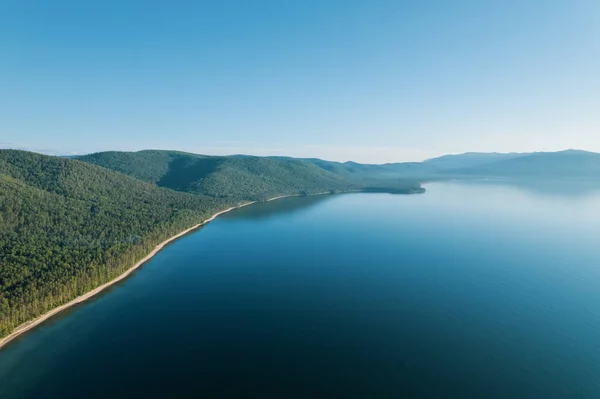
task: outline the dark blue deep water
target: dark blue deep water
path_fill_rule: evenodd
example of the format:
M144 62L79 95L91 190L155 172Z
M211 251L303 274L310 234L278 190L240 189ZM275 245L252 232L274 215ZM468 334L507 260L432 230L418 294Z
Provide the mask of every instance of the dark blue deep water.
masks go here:
M440 183L430 185L424 195L353 194L287 199L249 207L232 212L167 247L129 279L91 301L66 312L30 332L0 351L0 398L170 398L175 397L324 398L600 398L600 191L558 190L507 185Z

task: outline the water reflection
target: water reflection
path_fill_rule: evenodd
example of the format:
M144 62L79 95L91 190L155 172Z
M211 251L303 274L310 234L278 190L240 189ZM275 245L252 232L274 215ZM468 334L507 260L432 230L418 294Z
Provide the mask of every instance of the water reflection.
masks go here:
M294 197L284 198L273 201L262 203L257 203L223 215L219 218L224 220L237 219L241 218L249 220L265 220L276 217L283 214L293 214L305 211L331 200L335 197L343 194L328 195L321 195Z

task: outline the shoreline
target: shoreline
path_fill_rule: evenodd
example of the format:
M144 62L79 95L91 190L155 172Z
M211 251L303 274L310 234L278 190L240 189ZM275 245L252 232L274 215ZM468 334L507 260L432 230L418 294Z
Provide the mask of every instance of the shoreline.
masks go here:
M63 311L87 300L95 296L115 284L123 280L150 260L168 244L197 229L209 223L221 215L237 209L254 204L258 201L252 201L220 211L214 214L209 218L175 235L160 243L146 256L124 272L115 278L86 293L79 296L64 304L54 308L47 312L31 320L24 323L17 327L8 335L0 340L0 350L7 344L23 334ZM294 195L287 195L273 198L267 201L293 196Z
M18 337L39 325L61 312L65 310L81 303L93 297L115 284L125 279L144 264L150 260L168 244L197 229L207 224L215 219L222 214L254 204L262 201L251 201L240 205L231 207L214 214L209 218L167 239L159 244L149 253L142 259L117 277L101 285L94 289L75 298L64 304L54 308L47 312L31 320L24 323L17 327L9 334L5 337L0 339L0 352L5 345ZM295 197L325 195L364 192L361 190L353 190L337 193L327 192L323 192L311 194L293 194L283 195L267 199L261 202L269 202L285 198Z
M263 202L269 202L280 199L284 198L293 197L312 196L323 195L329 194L333 194L335 193L327 192L319 192L321 193L307 194L292 194L279 196L268 199Z

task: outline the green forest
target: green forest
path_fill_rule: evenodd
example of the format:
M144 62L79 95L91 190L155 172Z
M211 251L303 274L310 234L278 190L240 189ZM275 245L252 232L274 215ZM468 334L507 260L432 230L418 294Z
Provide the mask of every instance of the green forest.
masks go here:
M318 167L308 162L292 159L286 160L257 157L206 156L170 151L149 150L132 153L128 152L105 152L79 157L80 160L114 170L157 185L169 189L220 198L227 198L239 200L262 200L283 194L296 194L304 192L343 191L355 190L359 188L359 184Z
M83 156L76 158L83 161L105 167L160 186L177 190L221 197L240 196L247 199L250 194L257 199L268 197L281 192L296 192L332 186L341 191L361 189L363 187L376 187L382 191L389 189L394 192L410 193L420 189L419 181L428 180L434 175L433 168L417 163L404 163L380 165L359 164L354 162L336 162L317 159L301 159L285 157L259 157L242 155L234 156L207 156L174 151L154 150L147 150L136 152L103 152Z
M206 157L174 152L152 151L137 153L106 153L85 157L80 160L49 156L17 150L0 150L0 337L7 335L16 327L116 277L145 256L160 242L206 219L218 211L250 201L258 201L281 195L353 191L361 188L358 184L306 162L250 157Z

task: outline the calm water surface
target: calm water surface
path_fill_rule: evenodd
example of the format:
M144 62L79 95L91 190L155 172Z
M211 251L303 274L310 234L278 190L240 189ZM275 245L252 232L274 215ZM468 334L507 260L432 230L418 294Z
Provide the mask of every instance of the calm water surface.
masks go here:
M425 195L354 194L290 199L252 206L229 214L169 246L132 277L95 299L67 312L27 334L0 351L0 399L22 398L219 397L286 398L294 397L345 398L596 398L600 397L600 193L596 191L552 190L505 185L440 183L429 185Z

